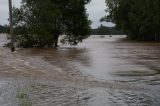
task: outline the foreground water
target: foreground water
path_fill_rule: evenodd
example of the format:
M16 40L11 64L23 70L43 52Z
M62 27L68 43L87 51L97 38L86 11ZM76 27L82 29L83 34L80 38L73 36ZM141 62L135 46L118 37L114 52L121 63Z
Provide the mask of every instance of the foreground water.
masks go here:
M1 59L0 64L1 78L0 85L1 91L0 104L7 106L67 106L136 106L159 106L160 104L160 59L160 43L132 42L122 41L120 40L121 36L101 38L94 36L92 36L76 47L65 46L61 46L57 49L20 49L17 53L11 54L7 53L9 49L3 48L1 50Z

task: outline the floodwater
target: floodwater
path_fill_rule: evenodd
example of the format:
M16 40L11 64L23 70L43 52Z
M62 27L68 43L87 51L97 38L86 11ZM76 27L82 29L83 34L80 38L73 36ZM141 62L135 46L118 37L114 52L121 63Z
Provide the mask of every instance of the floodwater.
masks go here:
M103 37L95 36L91 36L82 43L75 47L60 45L60 47L56 49L18 49L16 53L10 54L6 57L5 56L6 52L8 52L8 49L4 48L1 49L0 64L1 70L1 74L0 89L1 87L0 104L7 106L159 106L160 104L160 43L136 42L132 42L121 40L126 36L109 36Z
M7 38L7 34L0 34L0 48L2 45L3 47L5 43L6 44L8 42Z

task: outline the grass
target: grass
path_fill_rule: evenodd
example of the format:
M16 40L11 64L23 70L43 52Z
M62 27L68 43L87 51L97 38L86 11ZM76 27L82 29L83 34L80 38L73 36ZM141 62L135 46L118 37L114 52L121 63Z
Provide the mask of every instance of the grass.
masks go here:
M29 97L27 93L21 91L16 94L16 98L19 100L20 106L32 106L32 104L30 100L29 101Z

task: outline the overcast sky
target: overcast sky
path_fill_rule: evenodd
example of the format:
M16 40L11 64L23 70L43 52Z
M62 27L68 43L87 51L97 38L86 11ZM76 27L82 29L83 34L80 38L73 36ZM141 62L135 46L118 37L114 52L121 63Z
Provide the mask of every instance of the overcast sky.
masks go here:
M94 28L98 27L101 23L100 24L99 19L105 15L106 14L105 11L106 6L105 5L105 0L92 0L91 3L86 6L88 14L89 14L89 19L92 20L93 24L92 22L92 28ZM7 17L8 19L8 13L9 15L8 10L8 0L0 0L0 23L1 25L8 24ZM18 6L19 6L21 0L11 0L13 1L13 5L17 7ZM108 23L102 23L107 26L111 26L114 24Z

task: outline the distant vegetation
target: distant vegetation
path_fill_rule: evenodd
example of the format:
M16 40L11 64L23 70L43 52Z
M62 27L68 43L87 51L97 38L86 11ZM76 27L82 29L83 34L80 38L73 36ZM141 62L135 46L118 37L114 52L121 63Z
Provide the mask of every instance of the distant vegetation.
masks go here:
M89 3L91 1L89 0L39 0L22 0L22 4L21 4L20 8L14 8L13 12L14 30L16 35L20 35L17 39L19 43L19 46L24 47L46 47L44 46L53 47L51 46L57 47L58 45L58 40L60 35L64 34L66 35L62 41L64 43L72 45L76 45L84 39L88 37L90 30L90 21L88 20L88 16L86 13L85 5Z
M8 27L6 26L4 26L0 25L0 33L7 33L8 31Z
M106 12L110 14L106 16L101 19L101 21L103 21L112 22L116 24L116 27L120 28L118 29L123 29L123 31L127 34L129 38L139 40L156 41L160 41L160 0L106 0L106 3L107 7Z
M91 31L91 35L124 35L123 31L121 30L119 30L114 27L108 27L101 25L96 29L92 29Z

